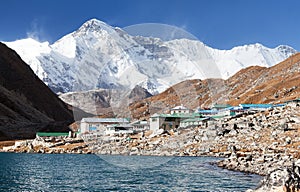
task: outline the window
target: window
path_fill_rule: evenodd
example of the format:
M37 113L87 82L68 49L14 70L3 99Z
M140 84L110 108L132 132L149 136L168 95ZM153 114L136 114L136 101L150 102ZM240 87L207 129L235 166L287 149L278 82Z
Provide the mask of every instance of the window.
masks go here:
M151 118L152 122L156 122L157 120L157 118Z

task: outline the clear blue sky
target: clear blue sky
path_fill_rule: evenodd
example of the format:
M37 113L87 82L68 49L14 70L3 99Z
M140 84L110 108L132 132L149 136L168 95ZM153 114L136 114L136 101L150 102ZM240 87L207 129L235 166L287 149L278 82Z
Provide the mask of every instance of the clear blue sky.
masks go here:
M291 46L300 51L300 1L296 0L183 0L78 0L9 0L5 1L1 1L0 22L1 29L0 38L1 41L12 41L18 39L25 38L29 35L38 37L40 40L53 42L65 35L79 28L87 19L96 18L105 22L113 26L124 27L131 25L142 23L162 23L182 27L186 30L211 47L222 49L229 49L235 46L253 43L261 43L269 47L274 47L281 44L286 44Z

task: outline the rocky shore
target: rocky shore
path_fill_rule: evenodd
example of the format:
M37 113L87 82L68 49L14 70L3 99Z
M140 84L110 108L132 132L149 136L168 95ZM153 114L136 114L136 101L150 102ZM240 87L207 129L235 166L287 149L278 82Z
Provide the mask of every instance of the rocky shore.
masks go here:
M286 106L257 112L251 111L244 114L226 119L219 120L213 125L209 127L193 127L184 129L164 131L160 129L154 132L150 131L133 135L104 136L84 135L80 138L56 137L50 137L46 138L38 137L33 140L16 141L14 145L4 147L0 150L4 152L54 153L88 153L118 155L146 155L169 156L208 156L225 157L215 164L226 169L234 170L262 175L268 175L277 169L293 167L293 163L297 161L300 156L300 108Z
M84 140L79 138L57 137L42 138L37 136L35 139L31 140L21 140L6 142L0 142L0 152L6 152L27 153L80 153L78 154L85 153L91 153L91 151L87 149L88 145L84 142ZM14 145L9 145L9 144L13 144ZM2 145L2 150L1 148Z

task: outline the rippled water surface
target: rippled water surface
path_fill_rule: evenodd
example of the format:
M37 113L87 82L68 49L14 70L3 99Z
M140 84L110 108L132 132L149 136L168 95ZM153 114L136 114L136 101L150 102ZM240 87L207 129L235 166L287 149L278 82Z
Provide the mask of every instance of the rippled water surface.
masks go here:
M98 156L94 155L56 154L26 154L0 153L0 191L204 191L223 191L244 191L247 189L256 187L261 179L259 176L224 170L210 164L215 161L218 159L206 157L181 157L169 158L165 157L115 156L106 156L102 158ZM135 164L144 165L154 165L152 166L134 166Z

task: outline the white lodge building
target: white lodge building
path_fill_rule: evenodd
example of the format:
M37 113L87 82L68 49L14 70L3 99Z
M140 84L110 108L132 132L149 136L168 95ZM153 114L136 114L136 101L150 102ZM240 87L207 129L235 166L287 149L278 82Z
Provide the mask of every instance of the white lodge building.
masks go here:
M173 108L170 110L170 114L181 113L187 114L192 113L192 110L191 110L187 108L182 105L178 106L177 106Z
M129 122L129 120L125 118L84 118L81 120L80 127L80 132L81 134L85 133L98 132L104 133L106 131L106 127L107 125L118 124L128 124Z

